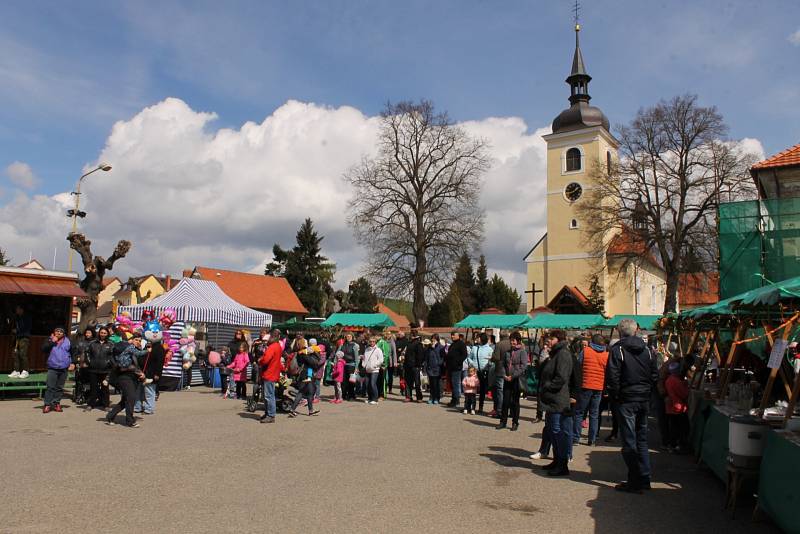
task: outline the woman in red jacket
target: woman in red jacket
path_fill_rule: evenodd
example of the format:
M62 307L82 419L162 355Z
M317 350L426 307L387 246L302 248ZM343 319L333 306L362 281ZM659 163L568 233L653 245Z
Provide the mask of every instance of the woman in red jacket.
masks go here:
M665 404L665 410L668 421L669 431L668 448L673 451L677 449L685 450L687 443L688 428L689 428L687 415L689 390L686 381L682 375L680 362L674 361L668 363L668 376L665 382L666 395Z

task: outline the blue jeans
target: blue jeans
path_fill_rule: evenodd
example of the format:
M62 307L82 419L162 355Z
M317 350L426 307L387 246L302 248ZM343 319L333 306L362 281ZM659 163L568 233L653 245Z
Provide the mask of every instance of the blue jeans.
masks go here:
M379 372L368 373L368 401L378 401L378 389L377 385L379 374Z
M559 413L548 412L546 415L546 423L549 427L554 457L554 461L566 463L569 457L571 445L571 436L572 416Z
M276 413L275 384L275 383L270 381L264 380L262 384L263 393L265 405L265 413L267 417L275 417Z
M457 371L453 371L449 373L450 377L452 392L452 401L457 407L460 402L462 392L461 387L462 373L462 369Z
M155 405L155 400L157 388L157 382L147 384L139 383L137 388L136 399L134 405L134 411L150 414L154 413Z
M573 441L577 443L581 437L582 431L582 423L588 410L589 422L588 442L592 443L596 442L599 430L599 409L602 392L598 390L582 389L581 395L578 401L574 424L574 428Z
M624 402L620 404L618 409L622 444L622 455L628 469L628 476L627 481L631 486L638 487L650 483L651 469L650 465L648 439L648 408L649 402Z
M503 376L495 376L494 393L493 392L494 409L499 416L503 404L504 384L505 381Z

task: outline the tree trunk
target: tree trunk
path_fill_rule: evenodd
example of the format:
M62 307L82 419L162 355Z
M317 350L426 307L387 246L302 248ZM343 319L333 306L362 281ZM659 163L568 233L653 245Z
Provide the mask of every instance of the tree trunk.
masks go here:
M425 275L427 267L427 259L424 250L417 254L416 267L413 279L413 300L412 309L415 320L418 324L427 320L428 311L428 307L425 301Z
M664 313L674 313L677 309L677 297L679 286L679 274L677 269L673 268L667 270L666 285L666 293L664 305Z

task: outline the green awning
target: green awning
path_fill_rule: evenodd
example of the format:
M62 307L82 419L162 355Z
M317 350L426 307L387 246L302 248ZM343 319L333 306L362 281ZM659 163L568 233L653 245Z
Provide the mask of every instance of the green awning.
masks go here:
M335 313L319 325L323 328L328 328L336 326L351 327L376 328L382 328L396 326L395 324L387 314L379 313L374 313L370 314L364 313Z
M619 314L621 315L616 315L606 320L602 326L609 327L614 327L618 326L619 322L624 319L631 319L637 322L641 330L654 330L658 321L662 316L660 315L631 315Z
M543 313L537 315L528 322L525 327L535 329L560 329L575 330L593 328L600 326L604 326L605 318L599 314L548 314Z
M783 300L789 300L800 299L800 276L782 281L748 291L730 298L734 305L743 306L772 306Z
M303 330L316 330L320 329L320 322L312 322L299 320L295 317L294 317L282 323L273 324L273 327L282 330L290 330L294 331Z
M471 314L453 326L456 328L473 329L490 328L509 329L518 328L524 328L531 317L526 314L511 314L507 315L499 314Z

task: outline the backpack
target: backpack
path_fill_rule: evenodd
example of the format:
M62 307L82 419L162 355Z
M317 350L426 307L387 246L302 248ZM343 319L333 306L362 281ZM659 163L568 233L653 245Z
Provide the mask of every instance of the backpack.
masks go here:
M296 355L290 358L287 370L289 376L297 376L300 372L300 367L297 361Z
M306 356L307 364L311 369L315 371L319 370L322 366L322 362L320 357L318 354L314 353Z

